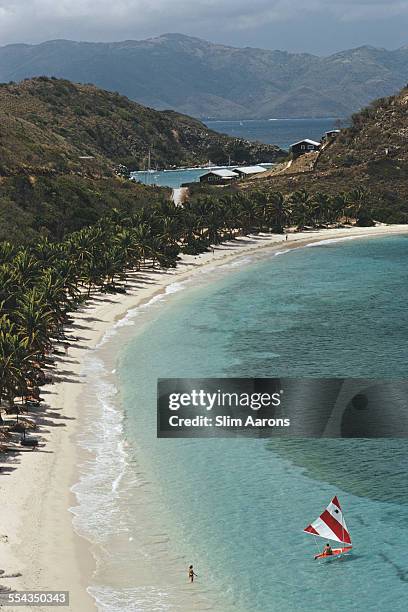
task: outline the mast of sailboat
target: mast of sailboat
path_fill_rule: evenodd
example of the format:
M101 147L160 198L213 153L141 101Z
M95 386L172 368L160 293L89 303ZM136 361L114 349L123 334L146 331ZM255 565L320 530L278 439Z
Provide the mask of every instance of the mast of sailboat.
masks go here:
M148 157L147 170L145 167L145 184L148 185L150 184L150 180L151 162L151 149L149 146L148 153Z

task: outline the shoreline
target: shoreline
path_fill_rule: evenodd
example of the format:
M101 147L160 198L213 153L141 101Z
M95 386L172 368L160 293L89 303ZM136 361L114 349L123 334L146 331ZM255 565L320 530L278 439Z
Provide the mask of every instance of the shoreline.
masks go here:
M285 235L269 234L245 237L218 245L213 251L196 256L183 256L176 269L165 271L144 270L129 275L128 293L124 294L94 294L84 307L74 314L72 324L66 327L67 344L56 346L55 363L51 370L55 382L40 388L46 406L30 411L29 416L35 415L39 428L38 434L46 442L45 446L35 452L20 450L14 453L8 453L0 459L0 567L6 574L21 573L17 578L0 578L0 586L18 590L70 590L70 606L65 609L84 612L96 610L96 604L86 590L91 583L95 565L91 543L74 530L72 509L79 504L72 488L79 480L79 464L83 457L83 450L77 442L85 417L81 412L82 396L88 383L83 372L86 356L100 345L102 340L109 342L109 332L130 310L148 302L173 283L186 280L203 268L209 269L223 265L244 255L260 255L279 250L297 248L316 242L353 238L364 238L408 233L408 225L395 225L364 228L327 229L290 234L286 242Z

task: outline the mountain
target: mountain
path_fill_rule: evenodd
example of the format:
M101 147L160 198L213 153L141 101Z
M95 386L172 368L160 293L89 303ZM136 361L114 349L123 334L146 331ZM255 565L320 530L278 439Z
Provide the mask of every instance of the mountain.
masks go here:
M213 132L197 120L170 111L160 112L141 106L118 94L101 90L92 85L82 85L47 77L40 77L18 83L0 86L0 240L12 236L15 242L30 240L43 233L59 240L66 233L93 222L108 209L116 207L131 210L144 203L152 202L166 195L166 190L144 187L120 176L130 170L145 166L150 148L152 164L161 166L203 163L208 160L227 162L229 155L234 162L248 162L271 161L283 153L278 147L245 141Z
M250 48L237 48L215 44L200 39L177 34L167 34L159 37L141 41L132 40L114 43L93 43L56 40L34 45L20 44L8 45L0 48L0 81L15 81L34 76L44 75L60 77L83 83L91 83L108 90L117 91L143 104L159 109L173 109L192 116L204 118L247 118L347 116L377 97L389 95L399 90L408 81L408 46L392 51L365 46L324 57L307 54L291 53Z

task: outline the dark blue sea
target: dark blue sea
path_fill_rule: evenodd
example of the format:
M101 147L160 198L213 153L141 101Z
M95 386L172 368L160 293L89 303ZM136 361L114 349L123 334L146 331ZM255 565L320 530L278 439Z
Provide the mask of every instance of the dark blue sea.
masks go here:
M339 120L335 118L321 118L317 119L283 119L228 121L215 120L213 121L206 121L206 125L212 129L236 137L241 137L249 140L258 141L269 144L275 144L283 149L288 150L291 144L301 139L306 138L319 141L326 131L336 128Z

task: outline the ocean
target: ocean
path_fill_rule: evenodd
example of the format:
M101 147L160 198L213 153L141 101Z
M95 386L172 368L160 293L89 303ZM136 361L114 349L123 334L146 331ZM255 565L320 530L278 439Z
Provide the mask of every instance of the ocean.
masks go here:
M257 140L269 144L275 144L283 149L288 150L291 144L303 138L308 138L319 141L325 132L331 129L336 129L339 120L343 126L345 123L344 119L332 118L324 118L312 119L308 118L300 119L281 119L229 121L222 120L206 121L206 125L213 130L224 133L234 137L241 137L250 140Z
M86 370L89 383L84 403L88 411L88 425L81 434L81 444L96 453L97 461L84 461L81 482L74 488L79 501L74 522L77 529L92 541L99 566L91 590L102 610L109 612L172 610L214 610L218 612L314 612L318 610L405 610L408 575L408 553L404 544L408 515L406 477L408 466L407 443L403 440L277 440L245 439L169 440L156 438L156 383L158 377L209 377L326 376L404 378L407 373L408 341L408 312L405 305L408 277L408 235L378 238L331 241L276 254L240 258L211 270L200 270L188 281L171 285L165 293L127 315L89 357ZM323 565L314 561L315 540L301 531L316 518L334 495L339 497L353 541L354 554L338 562ZM186 579L186 566L192 562L198 575L193 600Z
M336 126L336 118L322 118L320 119L281 119L229 121L207 121L205 125L214 130L236 137L240 137L250 140L256 140L268 144L275 144L287 151L291 144L303 138L309 138L319 141L324 133ZM131 174L137 181L147 184L178 188L182 183L195 182L209 169L188 168L172 170L148 172L140 171Z

